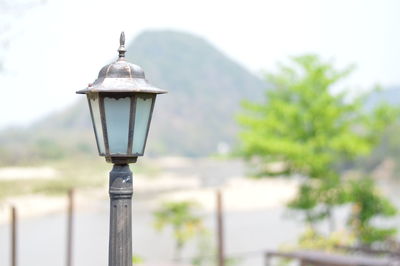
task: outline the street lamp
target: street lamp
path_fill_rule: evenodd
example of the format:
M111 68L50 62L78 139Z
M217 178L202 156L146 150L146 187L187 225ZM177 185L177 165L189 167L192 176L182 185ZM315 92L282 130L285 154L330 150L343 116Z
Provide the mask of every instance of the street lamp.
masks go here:
M86 94L88 102L99 155L105 157L107 162L114 163L110 176L109 185L110 205L109 266L132 266L131 201L133 192L132 179L132 173L127 164L136 162L138 156L143 156L156 96L156 95L168 92L154 87L147 82L142 68L126 61L125 37L122 31L120 38L119 56L116 61L103 67L100 71L97 79L85 89L76 92L80 94Z

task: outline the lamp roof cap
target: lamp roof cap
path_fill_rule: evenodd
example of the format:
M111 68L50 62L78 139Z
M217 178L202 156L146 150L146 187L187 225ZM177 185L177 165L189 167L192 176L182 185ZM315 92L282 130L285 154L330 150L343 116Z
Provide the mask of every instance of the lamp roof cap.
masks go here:
M140 66L127 62L125 58L126 49L125 46L125 35L123 31L120 36L120 45L118 50L119 56L116 61L105 66L101 69L96 80L85 89L77 91L78 94L83 94L103 92L124 92L158 94L167 93L167 91L157 88L152 85L146 80L144 72Z

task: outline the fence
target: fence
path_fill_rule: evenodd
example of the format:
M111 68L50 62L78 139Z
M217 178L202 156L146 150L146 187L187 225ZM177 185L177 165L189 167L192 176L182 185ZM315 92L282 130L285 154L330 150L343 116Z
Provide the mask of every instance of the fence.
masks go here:
M337 247L353 253L358 252L366 253L370 255L384 254L387 257L360 256L354 255L339 255L329 254L321 252L311 251L281 252L260 250L233 254L229 254L229 258L247 258L255 256L263 256L265 266L271 266L274 258L285 258L299 261L300 265L307 265L318 266L322 265L331 266L347 266L364 265L369 266L400 265L400 253L383 250L377 250L361 248L343 247ZM218 190L216 193L216 216L217 256L214 258L218 266L224 266L227 258L224 248L224 210L222 193ZM73 248L74 214L75 207L74 200L75 191L71 189L68 193L67 222L66 234L66 247L65 266L73 266ZM18 214L16 206L11 206L10 210L11 224L11 266L17 266L18 260ZM184 261L190 261L189 257Z
M73 248L73 228L74 206L74 190L72 189L68 191L68 196L67 219L67 227L66 234L67 232L66 255L66 266L72 266ZM10 216L11 232L10 246L11 248L11 257L10 266L17 266L18 250L17 251L18 243L18 220L17 209L15 206L11 206L10 210L11 210Z

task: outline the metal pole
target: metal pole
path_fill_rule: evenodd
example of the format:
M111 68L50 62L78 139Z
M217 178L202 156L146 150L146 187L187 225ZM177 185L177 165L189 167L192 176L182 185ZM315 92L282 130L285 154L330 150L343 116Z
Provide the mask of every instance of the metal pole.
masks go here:
M12 206L11 209L11 266L16 266L17 264L17 212L15 206Z
M132 180L132 173L129 168L128 164L114 164L112 171L110 173L109 189L110 201L110 224L109 247L109 266L132 266L132 231L131 208L131 204L133 191Z
M217 215L217 241L218 247L217 256L218 266L223 266L225 265L224 256L224 234L223 213L223 207L221 191L217 189L216 195Z
M75 190L71 189L68 192L68 205L67 224L67 241L66 260L66 266L72 266L72 252L73 232L73 228L74 200L74 191Z

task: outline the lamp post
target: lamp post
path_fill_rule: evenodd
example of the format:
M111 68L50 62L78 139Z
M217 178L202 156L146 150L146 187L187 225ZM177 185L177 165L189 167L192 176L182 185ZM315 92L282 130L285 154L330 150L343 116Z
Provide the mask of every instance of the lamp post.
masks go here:
M76 92L80 94L86 94L97 144L99 155L105 157L107 162L114 163L109 176L110 214L109 257L109 266L128 266L132 265L131 201L133 192L132 179L132 173L129 167L129 163L135 163L138 156L143 156L155 101L157 94L167 93L165 91L154 87L147 82L142 68L126 61L125 37L122 31L120 38L119 56L116 61L103 67L100 71L97 79L86 88Z

